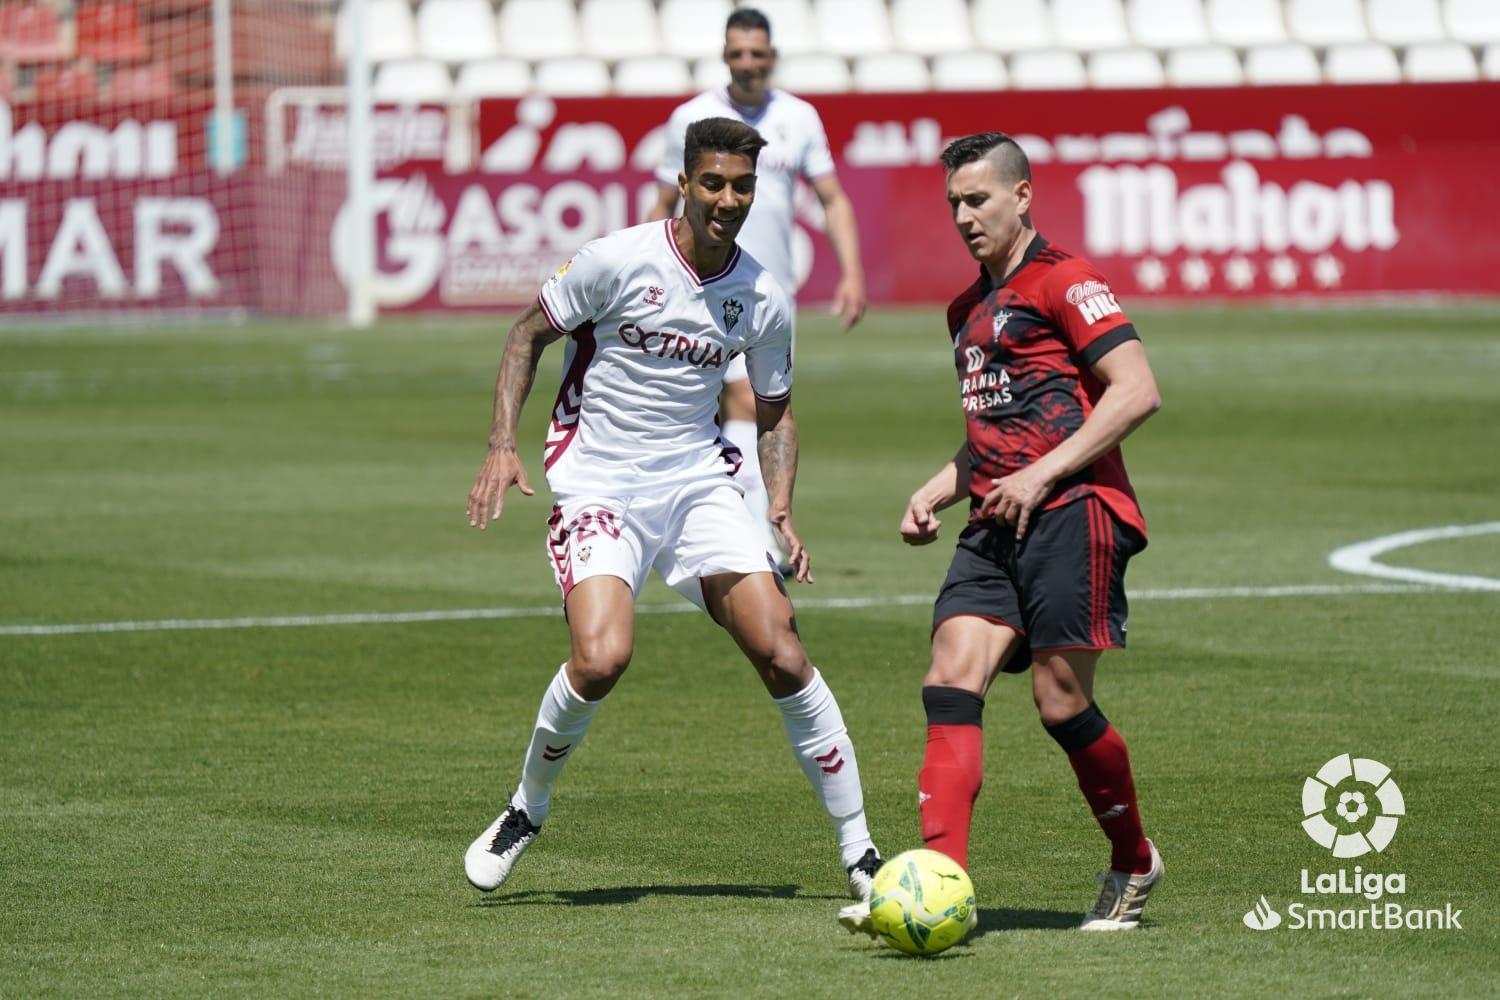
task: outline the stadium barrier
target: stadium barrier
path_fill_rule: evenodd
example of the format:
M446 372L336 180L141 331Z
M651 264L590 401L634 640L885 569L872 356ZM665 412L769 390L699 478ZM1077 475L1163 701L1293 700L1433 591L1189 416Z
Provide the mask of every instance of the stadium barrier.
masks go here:
M1500 253L1500 188L1490 178L1500 150L1500 83L1176 90L821 95L815 101L859 218L872 303L941 302L966 283L973 268L949 224L937 160L945 137L995 127L1017 136L1034 161L1038 228L1054 242L1093 257L1121 293L1134 297L1253 299L1344 296L1493 295L1500 290L1489 263ZM0 312L91 311L137 307L311 313L338 310L338 252L344 131L341 91L288 87L256 109L241 162L228 174L212 166L205 107L133 115L128 105L48 118L46 110L0 103ZM588 239L639 220L651 201L663 123L678 98L532 98L438 106L382 107L376 111L378 299L383 311L485 309L526 303L546 276ZM811 193L799 203L798 245L805 301L829 298L838 275Z

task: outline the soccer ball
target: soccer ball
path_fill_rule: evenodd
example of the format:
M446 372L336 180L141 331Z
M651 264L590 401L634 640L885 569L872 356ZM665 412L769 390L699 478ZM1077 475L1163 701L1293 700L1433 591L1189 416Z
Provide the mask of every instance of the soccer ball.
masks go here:
M924 848L902 853L886 862L874 877L870 902L870 918L880 939L900 951L915 955L934 955L960 942L977 924L977 912L971 880L962 867L942 853Z

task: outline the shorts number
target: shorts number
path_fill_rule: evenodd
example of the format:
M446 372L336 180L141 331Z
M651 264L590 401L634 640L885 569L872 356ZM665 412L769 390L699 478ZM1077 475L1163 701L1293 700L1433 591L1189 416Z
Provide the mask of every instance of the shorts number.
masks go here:
M616 540L622 532L613 512L605 509L583 511L565 530L574 541L582 541L595 536L601 532Z

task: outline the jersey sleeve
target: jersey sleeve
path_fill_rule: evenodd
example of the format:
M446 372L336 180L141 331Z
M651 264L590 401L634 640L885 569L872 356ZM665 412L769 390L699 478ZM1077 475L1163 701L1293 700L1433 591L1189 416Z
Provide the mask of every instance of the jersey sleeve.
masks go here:
M764 300L760 336L747 347L746 354L747 369L752 391L759 400L767 402L781 402L790 399L793 367L791 313L783 293L778 288Z
M1126 341L1139 339L1139 335L1117 301L1107 281L1091 263L1081 258L1073 257L1057 263L1047 280L1045 296L1047 309L1056 328L1076 354L1090 367L1108 352Z
M537 299L552 326L558 331L568 333L595 319L604 309L609 297L613 274L605 266L597 239L584 246L544 283Z
M801 168L801 176L810 182L835 173L835 166L830 147L823 124L815 109L810 104L806 108L806 143L803 153Z
M685 136L687 125L681 107L670 114L665 130L662 158L655 171L655 179L662 185L677 186L679 176L683 171L683 164L685 152Z

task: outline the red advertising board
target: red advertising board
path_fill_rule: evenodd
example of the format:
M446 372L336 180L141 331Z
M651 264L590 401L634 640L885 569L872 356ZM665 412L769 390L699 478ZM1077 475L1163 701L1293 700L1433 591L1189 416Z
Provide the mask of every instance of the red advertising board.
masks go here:
M1033 160L1037 226L1050 240L1094 259L1122 294L1173 299L1500 293L1489 261L1500 254L1500 190L1489 166L1500 156L1500 83L1183 90L819 96L814 98L859 221L872 303L941 302L967 283L973 267L949 224L938 157L946 138L1001 128L1018 138ZM144 308L226 308L296 313L337 310L342 291L337 233L343 197L341 113L299 93L282 96L281 132L253 126L246 168L224 177L205 162L205 107L128 106L60 111L0 104L0 312ZM674 98L553 99L535 96L456 108L383 109L383 175L376 183L378 298L384 310L494 309L525 303L545 277L585 241L643 218ZM811 196L798 207L799 244L811 253L802 300L828 299L838 276ZM281 143L274 158L259 144Z

